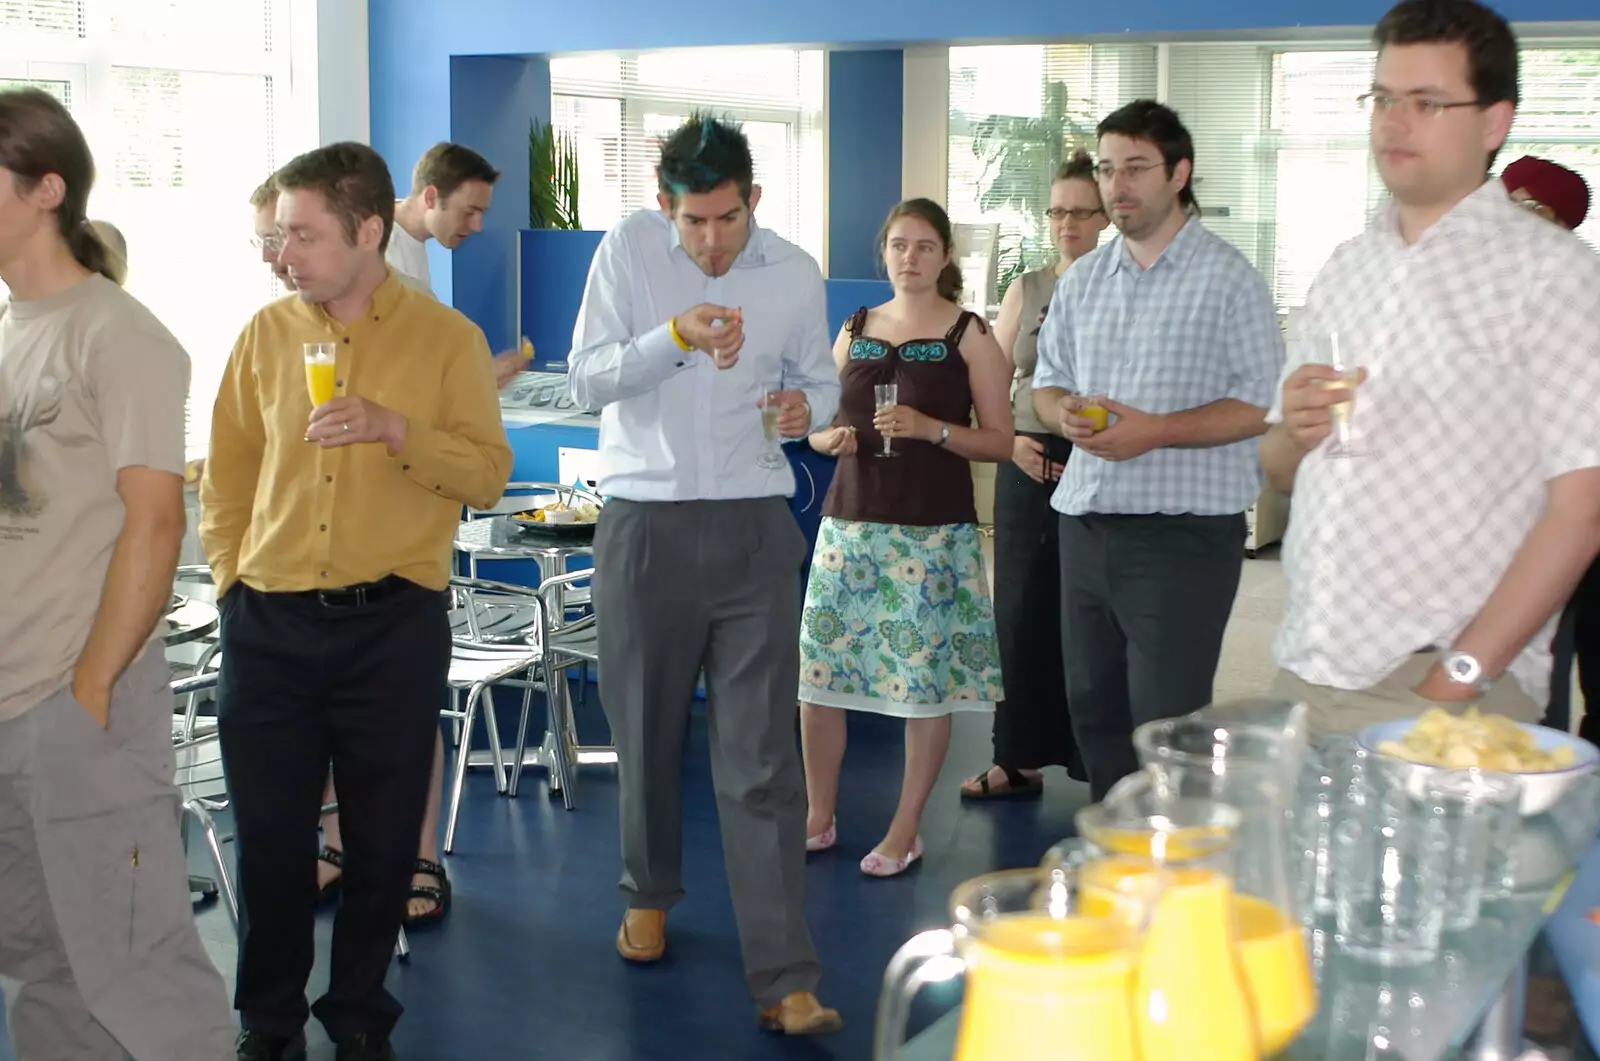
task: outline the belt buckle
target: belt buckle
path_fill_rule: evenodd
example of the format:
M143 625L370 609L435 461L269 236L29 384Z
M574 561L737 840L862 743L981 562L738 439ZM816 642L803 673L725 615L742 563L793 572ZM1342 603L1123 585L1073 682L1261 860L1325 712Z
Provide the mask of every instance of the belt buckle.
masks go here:
M363 585L344 589L318 591L318 600L323 607L333 609L355 607L363 607L367 602L368 587Z

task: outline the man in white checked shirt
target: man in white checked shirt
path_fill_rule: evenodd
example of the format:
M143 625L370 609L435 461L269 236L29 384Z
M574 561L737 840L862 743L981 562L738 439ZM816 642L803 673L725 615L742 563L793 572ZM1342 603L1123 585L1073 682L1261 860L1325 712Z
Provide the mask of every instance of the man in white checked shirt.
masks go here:
M1289 602L1275 645L1278 693L1310 703L1315 732L1351 732L1373 721L1413 715L1429 702L1460 709L1470 702L1523 721L1538 721L1546 699L1554 618L1600 545L1600 262L1577 238L1514 204L1486 171L1510 130L1518 97L1516 40L1501 17L1471 0L1402 0L1373 32L1380 54L1367 102L1372 110L1371 140L1380 173L1394 198L1366 232L1337 250L1308 296L1261 458L1272 481L1294 494L1284 557ZM1349 395L1322 385L1334 371L1313 361L1327 334L1364 372L1349 421L1356 452L1335 456L1328 407Z
M1076 261L1058 282L1039 339L1034 401L1042 422L1077 445L1050 503L1060 514L1063 661L1073 726L1095 800L1138 765L1130 737L1135 724L1196 710L1210 702L1224 629L1238 588L1246 529L1244 513L1260 493L1257 438L1284 358L1270 290L1242 254L1201 225L1191 189L1193 141L1173 110L1152 101L1136 101L1111 114L1099 124L1099 186L1120 236ZM1083 413L1086 396L1100 395L1112 421L1100 431Z

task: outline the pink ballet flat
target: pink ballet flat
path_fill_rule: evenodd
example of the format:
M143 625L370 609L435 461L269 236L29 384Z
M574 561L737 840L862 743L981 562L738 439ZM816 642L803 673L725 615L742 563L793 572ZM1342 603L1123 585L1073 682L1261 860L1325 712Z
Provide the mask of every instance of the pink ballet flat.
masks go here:
M830 821L830 825L822 833L806 838L806 852L811 853L822 852L830 849L835 846L837 840L836 819Z
M892 859L875 849L867 854L860 863L861 872L865 875L882 878L894 877L902 874L921 858L924 850L922 841L919 836L914 839L912 847L904 859Z

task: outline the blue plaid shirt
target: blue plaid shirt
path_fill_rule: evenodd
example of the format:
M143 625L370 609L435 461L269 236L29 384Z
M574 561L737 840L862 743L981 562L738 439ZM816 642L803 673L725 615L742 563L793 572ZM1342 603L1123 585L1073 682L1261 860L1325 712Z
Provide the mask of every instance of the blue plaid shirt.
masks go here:
M1191 218L1150 268L1141 270L1119 236L1075 262L1058 281L1039 338L1035 388L1055 387L1079 394L1102 396L1155 415L1180 412L1230 398L1268 409L1284 360L1284 345L1269 287L1245 257L1234 247ZM1225 515L1243 512L1255 503L1260 491L1259 441L1251 439L1215 448L1158 448L1129 461L1109 462L1080 449L1074 452L1052 497L1052 507L1065 514L1174 514Z

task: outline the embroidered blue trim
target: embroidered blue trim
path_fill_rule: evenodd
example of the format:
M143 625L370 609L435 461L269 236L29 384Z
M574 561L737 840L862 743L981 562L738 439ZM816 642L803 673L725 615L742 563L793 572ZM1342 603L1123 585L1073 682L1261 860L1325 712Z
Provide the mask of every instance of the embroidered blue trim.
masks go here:
M886 357L888 353L888 346L880 341L868 338L856 338L851 343L848 354L850 360L880 360Z
M947 344L942 341L908 343L900 348L900 357L902 361L911 362L941 362L947 359L948 355Z

